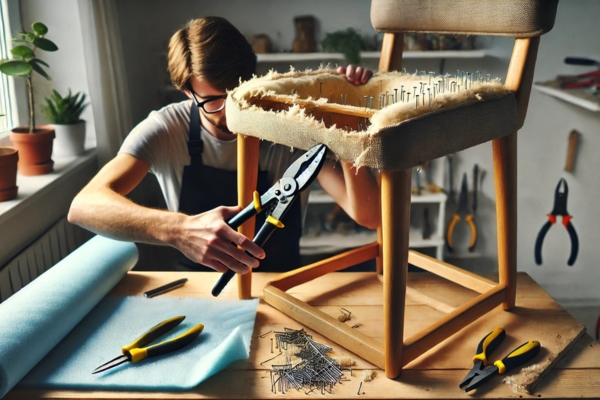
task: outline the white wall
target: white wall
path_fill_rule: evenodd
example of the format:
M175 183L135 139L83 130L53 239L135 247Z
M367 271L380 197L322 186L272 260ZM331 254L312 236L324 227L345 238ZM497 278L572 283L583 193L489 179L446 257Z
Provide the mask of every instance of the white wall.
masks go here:
M597 175L599 159L597 153L600 148L600 115L539 93L534 89L531 96L528 117L519 135L518 182L519 197L518 254L518 269L527 272L553 296L564 302L600 303L600 294L595 285L600 279L598 239L600 235L600 210L595 197L599 191ZM264 0L246 1L242 0L194 1L129 0L118 3L121 29L130 84L134 120L138 121L154 108L160 106L157 82L164 80L166 65L157 64L171 34L188 20L195 17L215 15L226 17L246 35L267 33L279 51L289 50L294 37L293 17L300 15L313 15L318 19L317 40L321 40L325 33L352 26L366 35L374 35L369 18L370 1L364 0L310 0L302 1ZM596 16L600 15L600 2L592 0L566 1L560 1L555 29L542 37L535 75L535 81L550 80L557 74L585 72L591 69L563 65L564 56L585 56L600 59L600 48L597 43L600 31ZM477 218L479 232L477 257L449 259L455 263L480 272L495 270L496 244L494 190L490 143L458 153L455 159L454 186L457 190L463 171L470 174L475 162L486 172L480 195ZM573 222L579 235L580 249L578 260L572 268L565 265L570 249L569 237L560 223L547 234L543 250L544 265L538 266L534 264L533 251L536 236L552 207L555 185L564 176L570 187L568 209L574 216ZM470 71L479 70L504 78L513 40L502 38L484 38L478 44L488 50L488 58L468 61L446 60L445 71L452 73L459 69ZM568 134L573 128L582 133L574 173L564 172ZM410 61L404 63L409 72L419 69L438 72L438 61ZM446 160L437 160L435 165L440 176ZM289 65L274 65L279 70L287 70Z
M519 135L518 178L519 234L518 269L527 272L554 297L564 302L600 303L600 295L595 284L600 281L600 270L597 266L600 210L594 195L599 194L597 173L600 162L597 153L600 148L600 115L539 93L534 89L531 96L528 117ZM237 0L201 1L187 0L129 0L117 2L131 97L133 118L136 123L160 105L159 89L163 85L166 68L160 58L172 33L189 19L200 16L215 15L226 17L246 35L266 33L273 39L277 50L289 50L294 37L293 17L301 15L313 15L318 19L317 40L324 38L324 33L353 26L364 34L373 35L369 17L370 2L366 0L255 0L251 1ZM551 79L558 74L586 72L591 69L563 65L564 56L586 56L600 60L600 48L597 43L600 31L596 18L600 13L600 2L590 0L564 1L560 4L555 29L542 37L535 77L538 82ZM60 90L85 88L85 71L80 34L70 21L77 19L77 0L46 1L34 0L21 0L25 26L38 19L64 21L63 27L48 23L50 31L48 36L57 42L62 51L48 58L54 82ZM474 162L486 171L477 218L479 229L478 257L450 260L477 271L488 271L495 268L496 245L493 173L490 143L461 152L456 155L454 182L457 189L462 172L471 172ZM548 233L544 246L544 266L534 265L533 248L537 233L552 208L555 185L561 177L566 178L570 188L568 206L580 239L580 253L575 265L569 268L566 263L570 249L568 235L560 223ZM447 60L444 70L451 73L457 69L478 70L503 78L512 45L511 40L503 38L486 38L479 43L491 54L487 58L463 62ZM574 173L564 172L568 134L573 128L582 133ZM438 71L438 61L411 61L404 64L410 73L416 68L430 71ZM446 162L438 159L435 166L440 170ZM289 69L288 65L276 65L277 69Z
M600 167L600 115L534 91L531 97L528 118L519 137L519 258L519 268L528 272L556 298L586 303L592 301L598 304L600 295L597 285L600 280L599 255L600 225L596 222L600 215L600 204L596 198L600 193L598 174ZM559 3L558 15L555 28L542 38L535 77L538 82L552 79L559 74L573 74L591 71L592 67L577 67L563 64L564 56L581 56L600 60L600 47L596 39L600 36L600 27L597 23L597 17L600 13L600 1L563 1ZM542 267L534 264L532 253L537 232L544 221L544 214L551 211L555 186L561 177L565 178L569 185L568 211L574 216L573 223L579 235L580 249L578 260L572 268L565 264L570 250L568 235L562 225L555 226L548 234L544 246L544 263ZM564 171L567 151L567 137L572 128L582 133L574 171L570 173Z
M160 106L159 89L153 82L163 82L167 67L159 55L166 52L168 41L172 34L190 19L205 16L219 16L227 18L247 37L253 34L266 33L272 40L277 51L289 51L295 36L293 18L300 15L314 15L317 19L316 36L319 43L325 33L353 26L364 35L376 35L369 18L370 2L365 0L306 0L302 1L280 0L230 0L208 1L186 0L130 0L117 2L120 26L125 50L125 60L130 81L130 94L132 101L132 114L135 123L147 116L149 111ZM282 65L281 68L289 69L289 65Z

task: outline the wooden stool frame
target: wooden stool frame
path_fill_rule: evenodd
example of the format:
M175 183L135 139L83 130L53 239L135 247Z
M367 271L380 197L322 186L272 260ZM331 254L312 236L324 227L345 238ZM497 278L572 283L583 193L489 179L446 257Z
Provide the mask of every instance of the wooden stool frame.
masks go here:
M409 221L411 202L411 170L383 170L380 174L382 221L378 234L378 241L280 275L264 288L264 300L270 305L384 370L388 378L397 378L405 365L499 305L508 310L514 307L516 298L517 190L516 180L517 138L515 132L493 141L493 155L498 237L498 282L492 281L434 258L409 250L409 224L397 221ZM377 258L377 270L383 283L384 307L384 345L285 292L289 289L322 276L374 258ZM414 265L479 293L474 299L448 313L440 321L404 340L404 315L408 262ZM527 108L539 42L539 37L516 38L505 84L508 89L514 91L517 99L519 126L523 124ZM257 177L259 138L238 136L238 197L241 206L251 203ZM379 71L399 70L402 56L403 33L385 33L379 67ZM239 298L251 298L251 273L239 276ZM253 237L254 223L252 219L239 228L248 237ZM336 113L335 105L331 105L329 112Z

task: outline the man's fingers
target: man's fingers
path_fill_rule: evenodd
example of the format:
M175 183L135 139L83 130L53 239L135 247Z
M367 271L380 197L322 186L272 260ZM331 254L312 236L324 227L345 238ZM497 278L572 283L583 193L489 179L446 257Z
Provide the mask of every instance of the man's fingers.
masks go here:
M219 209L224 220L228 220L232 218L240 212L242 211L242 207L238 206L221 206L217 208Z
M373 71L369 69L365 69L362 75L362 79L361 79L360 83L363 84L367 83L370 78L372 77L373 73Z
M360 66L354 66L353 64L349 64L346 68L342 66L337 68L337 72L341 74L345 74L347 80L351 83L355 85L359 85L367 83L373 75L373 71L369 69L364 68Z
M236 261L230 257L225 254L218 252L213 253L213 258L209 258L205 260L203 264L219 272L224 273L230 269L239 274L243 274L247 273L251 268Z
M345 74L348 81L353 83L355 78L356 73L356 69L354 65L350 64L349 64L346 69L346 70Z

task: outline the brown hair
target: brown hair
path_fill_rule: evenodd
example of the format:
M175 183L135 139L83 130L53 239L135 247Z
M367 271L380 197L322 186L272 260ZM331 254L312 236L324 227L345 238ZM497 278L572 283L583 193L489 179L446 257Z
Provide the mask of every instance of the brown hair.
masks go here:
M173 35L170 40L168 50L168 68L173 84L180 90L186 89L189 79L194 75L197 79L207 81L214 89L222 91L233 89L238 86L240 79L249 80L255 72L256 66L256 57L251 46L244 36L228 21L220 17L204 17L190 21Z

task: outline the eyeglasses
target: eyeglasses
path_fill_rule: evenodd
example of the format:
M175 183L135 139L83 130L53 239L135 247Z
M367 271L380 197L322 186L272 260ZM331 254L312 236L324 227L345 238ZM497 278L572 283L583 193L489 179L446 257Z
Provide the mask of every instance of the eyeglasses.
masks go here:
M198 107L203 109L207 114L211 114L216 113L224 109L225 105L225 100L227 97L227 95L211 96L207 96L205 101L199 102L194 91L190 90L191 93Z

